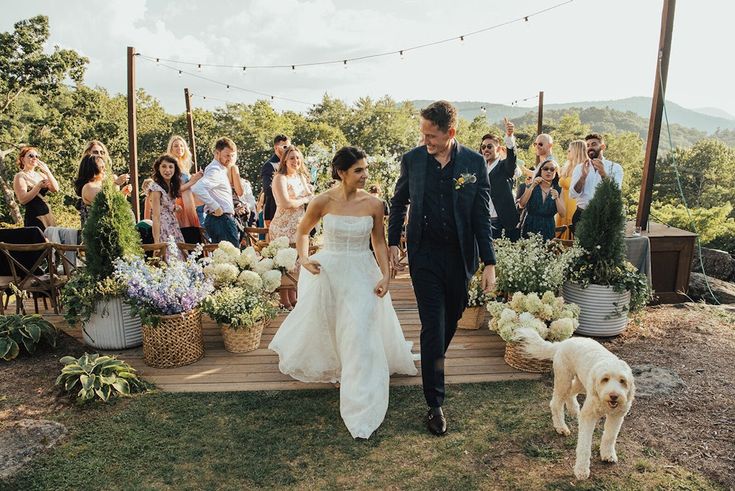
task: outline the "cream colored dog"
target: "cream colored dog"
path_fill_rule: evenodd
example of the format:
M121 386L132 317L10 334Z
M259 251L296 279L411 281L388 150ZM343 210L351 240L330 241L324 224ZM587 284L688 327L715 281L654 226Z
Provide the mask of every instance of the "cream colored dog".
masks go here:
M587 338L572 338L556 343L546 341L532 328L522 328L517 331L516 339L523 344L524 351L533 358L553 360L554 380L553 396L550 405L554 427L559 434L569 435L570 431L565 422L564 405L572 416L577 416L579 429L574 472L577 479L588 479L590 472L590 458L593 434L598 420L604 416L605 422L600 447L600 458L607 462L618 462L615 447L617 437L625 416L629 411L634 398L635 387L633 375L629 366L597 342ZM587 393L581 412L576 396L580 393Z

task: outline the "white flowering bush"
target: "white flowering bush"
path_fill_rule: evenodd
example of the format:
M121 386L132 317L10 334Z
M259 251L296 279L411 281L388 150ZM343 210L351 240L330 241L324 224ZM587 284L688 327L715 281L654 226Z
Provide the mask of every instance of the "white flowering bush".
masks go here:
M207 297L202 304L202 310L219 324L228 324L231 329L248 329L261 322L271 320L276 314L278 310L278 304L271 296L263 293L264 292L236 286L229 286L220 289Z
M539 293L549 291L558 292L570 269L570 264L585 252L577 246L566 248L557 242L545 242L542 236L537 234L531 234L529 238L513 242L506 238L502 238L494 241L496 260L496 273L497 289L507 294L518 292L526 293L535 292Z
M485 266L481 264L477 272L473 276L470 281L468 291L468 307L473 307L484 306L493 296L485 293L482 288L482 274Z
M209 257L200 260L203 267L204 274L213 284L217 289L236 286L251 291L264 291L269 294L280 287L282 273L293 270L296 266L297 253L295 249L290 247L287 237L282 237L273 241L258 254L252 246L241 251L230 243L225 241L221 242Z
M526 294L519 292L514 293L509 302L501 302L495 301L487 304L487 309L490 313L489 329L498 333L502 339L508 342L514 341L516 329L526 327L536 330L542 338L551 341L561 341L570 337L579 325L578 321L580 310L576 304L566 303L562 297L558 297L551 291L546 291L540 296L534 292Z

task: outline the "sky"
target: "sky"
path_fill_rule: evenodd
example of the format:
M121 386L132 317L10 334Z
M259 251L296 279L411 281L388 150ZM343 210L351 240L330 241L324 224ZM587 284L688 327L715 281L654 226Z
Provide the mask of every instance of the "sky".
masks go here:
M566 0L518 0L503 2L492 0L212 0L63 0L27 0L20 2L4 0L0 31L11 31L16 21L40 14L49 16L51 28L49 47L72 48L90 59L84 82L117 93L126 91L126 46L132 46L142 55L193 63L235 65L240 68L202 68L163 61L175 70L136 57L137 85L159 100L170 113L184 112L183 87L191 89L195 107L213 108L225 101L250 103L264 97L238 90L236 86L275 96L273 107L301 111L320 101L325 93L351 103L361 96L381 97L387 94L396 100L437 99L506 103L534 96L543 89L546 104L652 95L658 47L663 0L575 0L539 15L445 44L380 58L334 65L287 69L242 70L242 66L308 63L389 52L469 33L519 18L564 2ZM732 62L732 19L735 15L735 0L678 0L666 98L688 108L714 107L735 116L735 98L730 95L735 73ZM178 69L231 85L231 89L182 73ZM519 105L535 105L535 99Z

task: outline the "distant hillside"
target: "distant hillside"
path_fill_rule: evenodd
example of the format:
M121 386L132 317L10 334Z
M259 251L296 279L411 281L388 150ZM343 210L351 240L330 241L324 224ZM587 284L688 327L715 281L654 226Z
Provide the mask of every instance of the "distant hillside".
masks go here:
M704 108L707 113L685 108L673 102L667 102L667 111L670 124L677 124L687 128L693 128L711 134L718 129L730 129L735 130L735 120L725 112L715 108ZM558 104L547 104L543 107L545 112L553 110L576 108L584 109L589 108L607 108L622 112L632 112L646 121L646 126L650 114L651 104L651 97L633 97L619 100L587 101ZM506 115L510 118L516 118L529 112L535 112L536 108L509 106L478 101L455 102L462 117L470 120L482 112L480 107L485 106L488 120L494 122L501 120ZM432 101L417 100L412 102L417 107L424 107Z
M544 106L544 126L552 125L566 113L572 110L579 113L581 122L590 126L592 130L603 133L625 131L631 131L639 134L644 140L647 136L651 98L637 97L613 101L598 101L561 104L549 104ZM719 138L732 146L735 127L735 120L705 114L684 108L673 103L668 103L667 108L674 146L689 147L697 141L708 136ZM485 116L490 123L499 123L505 115L519 125L536 125L536 108L511 106L475 101L454 102L458 109L460 117L471 120L482 113L481 107L485 107ZM417 100L412 102L417 109L428 105L431 101ZM668 149L669 145L666 136L662 134L661 148Z

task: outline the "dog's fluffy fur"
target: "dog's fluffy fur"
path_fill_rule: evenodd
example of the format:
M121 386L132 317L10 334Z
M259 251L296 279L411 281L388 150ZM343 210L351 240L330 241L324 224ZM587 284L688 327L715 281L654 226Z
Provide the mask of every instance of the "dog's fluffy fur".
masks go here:
M585 479L589 477L590 458L593 434L597 421L604 416L605 422L600 447L600 456L603 461L617 462L615 447L617 437L625 416L629 411L634 398L635 388L633 375L629 366L597 342L587 338L572 338L556 343L545 341L534 329L522 328L517 331L516 340L522 343L525 353L533 358L553 360L554 382L553 396L550 405L554 427L561 435L569 435L570 431L565 422L564 406L572 416L577 416L579 429L574 472L577 479ZM581 411L576 395L584 392L586 396Z

